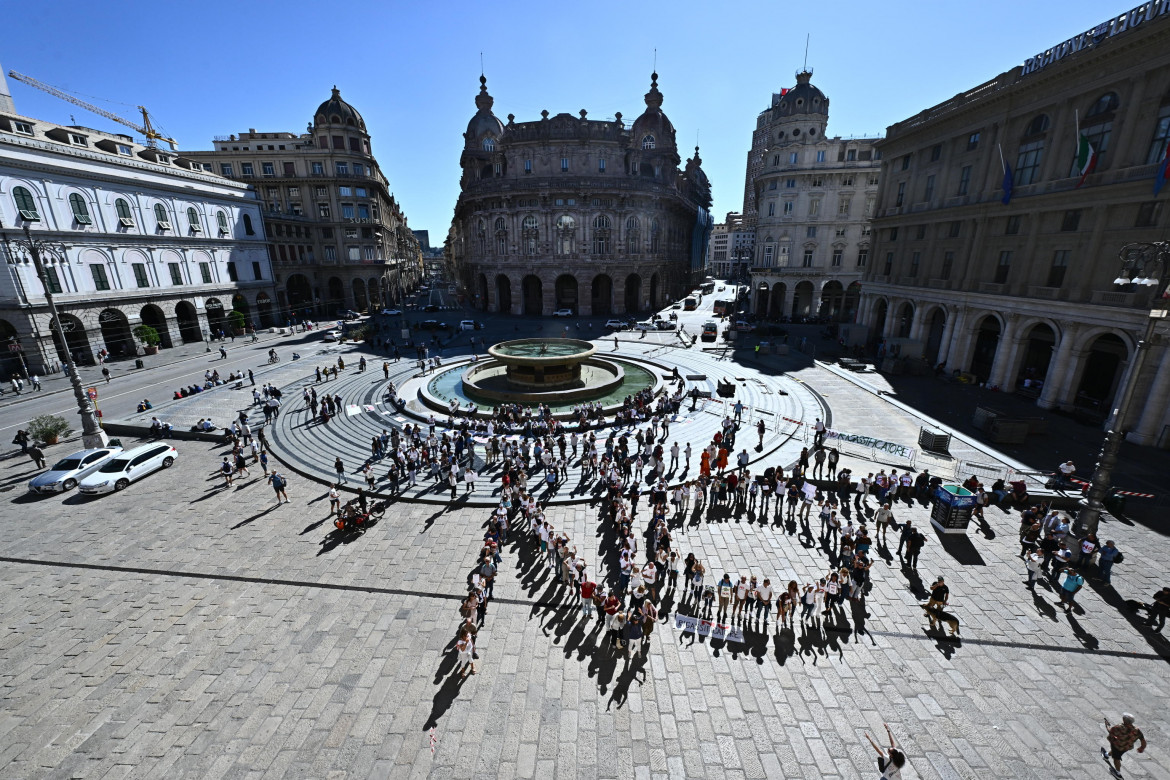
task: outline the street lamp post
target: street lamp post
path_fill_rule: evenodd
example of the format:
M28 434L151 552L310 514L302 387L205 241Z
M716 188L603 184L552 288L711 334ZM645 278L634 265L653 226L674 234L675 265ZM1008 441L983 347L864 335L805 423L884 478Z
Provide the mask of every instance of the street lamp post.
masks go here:
M1086 532L1097 533L1100 516L1105 509L1103 502L1111 483L1111 478L1125 434L1122 428L1130 407L1139 378L1159 321L1167 317L1166 298L1167 286L1170 282L1167 272L1170 261L1170 241L1133 243L1123 246L1119 255L1123 263L1121 271L1114 284L1154 288L1154 294L1143 337L1138 343L1132 364L1108 422L1109 429L1106 434L1086 496L1080 503L1079 524Z
M27 220L23 227L25 237L11 242L17 253L17 257L9 256L8 261L14 264L20 257L31 258L38 278L41 282L52 320L57 326L57 333L67 355L71 358L64 332L64 326L58 314L46 268L44 255L50 255L49 263L64 262L67 253L64 244L33 237ZM99 425L94 408L83 387L74 362L70 361L66 364L82 423L82 435L83 447L87 449L99 448L108 445L108 437Z

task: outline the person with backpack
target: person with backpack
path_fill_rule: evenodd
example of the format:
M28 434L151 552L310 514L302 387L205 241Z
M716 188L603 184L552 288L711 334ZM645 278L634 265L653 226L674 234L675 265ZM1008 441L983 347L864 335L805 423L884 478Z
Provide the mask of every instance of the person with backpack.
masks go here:
M287 484L287 479L274 470L269 476L268 481L273 487L276 497L278 506L281 502L282 497L286 503L291 503L285 491Z
M225 487L232 487L233 473L234 469L227 456L224 456L219 470L225 481Z
M907 554L905 560L907 565L912 568L917 569L919 555L926 542L926 538L918 529L913 528L907 541Z

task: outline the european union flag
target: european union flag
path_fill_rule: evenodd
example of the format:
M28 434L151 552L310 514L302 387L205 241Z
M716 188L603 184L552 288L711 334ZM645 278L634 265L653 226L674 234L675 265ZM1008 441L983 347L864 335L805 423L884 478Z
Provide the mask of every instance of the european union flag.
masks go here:
M1004 173L1002 185L1003 193L1002 202L1005 206L1009 204L1014 190L1014 178L1011 168L1005 162L1004 167Z

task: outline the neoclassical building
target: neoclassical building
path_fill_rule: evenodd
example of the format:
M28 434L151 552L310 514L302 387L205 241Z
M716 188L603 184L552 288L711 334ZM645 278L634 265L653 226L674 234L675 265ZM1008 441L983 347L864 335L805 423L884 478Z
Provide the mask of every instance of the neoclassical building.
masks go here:
M6 264L0 279L0 376L27 371L45 373L54 363L91 363L102 348L115 357L140 354L143 346L131 333L140 323L154 327L161 338L161 348L203 340L209 332L228 329L228 314L240 310L248 323L260 326L274 323L273 272L268 260L260 204L247 186L205 171L200 163L176 153L140 146L130 136L44 122L3 108L11 102L0 100L0 253ZM52 322L42 283L21 244L26 224L35 238L65 245L65 256L48 269L48 285L60 312L61 323Z
M988 81L890 127L886 139L877 144L884 158L872 259L867 267L858 322L867 327L870 341L922 352L931 364L966 373L979 382L1032 397L1040 407L1074 411L1088 419L1104 420L1131 365L1150 310L1149 288L1113 284L1123 269L1118 250L1130 242L1165 240L1168 234L1167 191L1154 195L1155 176L1170 143L1170 4L1150 3L1109 20ZM1131 416L1120 423L1136 442L1170 447L1170 362L1164 334L1158 336L1138 378ZM1078 130L1098 152L1095 167L1083 177L1077 166ZM1005 192L1005 164L1012 172L1010 192Z
M869 223L877 197L880 165L873 138L845 139L827 136L829 100L811 81L812 72L799 71L794 87L772 95L771 105L758 116L747 164L745 192L745 215L755 226L755 250L751 276L753 313L766 317L826 316L843 321L852 320L859 304L862 274L869 260L871 236Z
M371 149L371 137L361 114L333 88L331 96L317 107L305 133L250 131L213 139L213 150L182 153L218 174L253 186L262 202L272 264L276 274L276 294L283 317L329 316L340 309L363 310L398 301L418 284L423 270L420 246Z
M661 109L663 98L653 73L645 111L628 127L618 112L612 120L589 120L584 109L578 115L542 113L540 120L518 123L510 113L506 125L492 113L493 102L482 75L476 113L468 125L461 160L461 186L447 248L464 285L478 309L517 314L546 314L565 307L585 316L652 311L691 290L702 278L707 240L712 225L710 187L697 150L682 168L674 127Z

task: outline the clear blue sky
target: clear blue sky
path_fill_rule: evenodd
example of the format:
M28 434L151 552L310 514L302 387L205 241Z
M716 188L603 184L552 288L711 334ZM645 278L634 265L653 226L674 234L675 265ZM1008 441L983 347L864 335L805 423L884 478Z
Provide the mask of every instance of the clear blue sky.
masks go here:
M1048 47L1136 5L1137 0L1116 4L1070 0L1062 2L884 2L791 3L670 1L647 5L627 2L343 2L143 3L72 1L10 4L0 27L0 64L61 88L129 105L92 101L131 118L141 102L184 149L209 149L212 137L248 130L302 132L334 83L366 119L375 153L414 229L429 229L433 243L442 243L457 195L462 134L474 110L482 52L497 117L535 120L542 109L607 118L619 110L630 122L642 111L655 49L664 107L688 156L698 131L704 167L713 183L716 217L742 206L744 162L756 116L781 87L791 86L804 57L805 33L812 33L808 61L817 84L831 99L829 132L841 136L870 134L995 76ZM44 120L106 128L118 126L10 79L18 112Z

